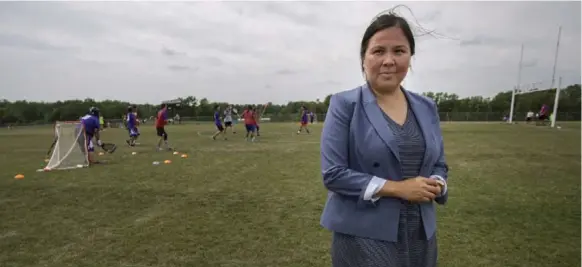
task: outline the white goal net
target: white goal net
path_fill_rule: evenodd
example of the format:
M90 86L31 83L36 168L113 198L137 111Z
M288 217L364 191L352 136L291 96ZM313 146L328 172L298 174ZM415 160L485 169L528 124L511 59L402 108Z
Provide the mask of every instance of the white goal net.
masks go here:
M75 122L56 122L55 127L55 141L51 156L45 170L58 170L80 168L89 166L88 153L86 145L86 138L82 124L74 121Z

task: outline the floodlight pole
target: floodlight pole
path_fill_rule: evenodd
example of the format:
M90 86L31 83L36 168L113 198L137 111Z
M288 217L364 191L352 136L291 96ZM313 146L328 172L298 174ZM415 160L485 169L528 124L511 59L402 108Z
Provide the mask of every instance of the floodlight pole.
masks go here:
M556 93L555 98L553 109L553 115L551 119L551 127L553 128L556 126L557 114L559 102L559 97L561 88L562 78L563 77L559 77L558 81L558 85L556 89Z
M508 122L510 125L513 121L513 117L515 101L516 91L520 89L521 80L522 66L524 46L522 43L521 47L519 64L518 69L517 81L517 85L513 88L512 93L510 111Z

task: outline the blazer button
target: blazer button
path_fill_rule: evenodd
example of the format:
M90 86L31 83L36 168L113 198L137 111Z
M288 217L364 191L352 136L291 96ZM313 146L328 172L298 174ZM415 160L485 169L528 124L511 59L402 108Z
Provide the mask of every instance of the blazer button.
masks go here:
M374 169L375 168L379 167L379 163L378 162L374 162L373 165Z

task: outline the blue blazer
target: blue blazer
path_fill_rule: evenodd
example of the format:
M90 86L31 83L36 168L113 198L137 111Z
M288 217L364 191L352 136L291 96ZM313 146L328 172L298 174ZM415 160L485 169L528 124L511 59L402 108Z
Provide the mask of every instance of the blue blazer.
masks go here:
M397 143L371 90L366 84L357 88L335 94L331 98L324 123L321 141L321 166L323 182L329 193L321 219L322 226L332 231L362 237L393 242L397 242L399 217L403 199L384 197L374 202L363 199L365 190L373 177L396 181L403 180ZM427 177L437 175L447 180L448 167L445 160L443 144L437 107L432 99L402 89L407 97L411 109L417 119L426 143L426 150L420 172L420 176ZM421 203L421 214L427 238L431 238L436 230L435 205L431 202ZM448 192L434 200L440 204L446 204Z

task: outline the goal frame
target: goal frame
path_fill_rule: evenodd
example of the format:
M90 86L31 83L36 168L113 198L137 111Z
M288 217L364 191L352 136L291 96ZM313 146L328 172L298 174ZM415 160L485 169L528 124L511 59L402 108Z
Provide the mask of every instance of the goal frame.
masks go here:
M513 123L514 110L515 104L515 99L517 95L521 95L526 94L543 91L547 91L554 90L556 91L554 99L553 109L551 118L551 122L550 127L556 127L557 113L558 109L560 92L561 89L562 77L559 77L558 82L558 86L555 88L545 88L541 89L535 88L525 91L521 91L519 86L515 86L512 92L510 111L508 121L509 125Z
M513 88L511 101L510 114L508 119L508 123L513 123L513 114L515 102L515 98L516 94L525 94L540 91L552 90L556 90L553 109L551 119L551 123L550 127L554 128L556 123L557 113L559 101L559 95L561 87L562 77L559 77L558 81L558 85L556 88L552 88L554 85L556 74L557 65L559 52L561 35L562 31L562 27L561 24L558 28L557 42L554 57L554 61L551 79L551 84L549 88L543 89L537 89L525 91L522 92L520 89L521 82L521 74L523 66L522 61L523 61L524 45L522 42L519 64L517 80L517 85Z
M81 131L77 138L78 138L82 135L85 141L87 140L87 136L85 132L85 128L81 121L56 121L53 126L53 131L55 135L55 147L59 148L58 147L59 139L59 135L57 131L57 126L63 124L68 125L81 124ZM58 167L54 169L55 170L65 170L82 168L89 167L90 165L89 157L89 153L87 147L82 151L84 151L84 155L86 163L83 167L73 166L60 168ZM48 168L48 163L50 163L55 155L55 150L54 147L46 167L45 166L45 170L53 170L52 168ZM65 159L73 150L76 146L71 146L62 159ZM62 160L56 165L59 166Z

